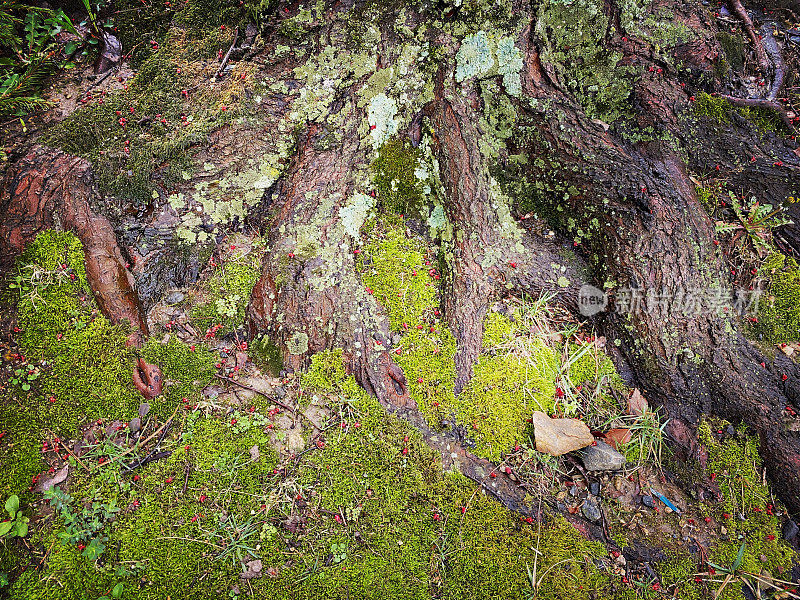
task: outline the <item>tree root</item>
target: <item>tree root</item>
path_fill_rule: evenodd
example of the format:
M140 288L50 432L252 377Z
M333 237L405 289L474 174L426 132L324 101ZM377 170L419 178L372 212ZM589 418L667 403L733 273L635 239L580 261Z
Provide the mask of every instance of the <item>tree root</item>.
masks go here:
M73 232L83 243L87 280L100 309L113 323L130 322L133 329L128 341L134 345L140 345L148 334L147 322L136 291L134 278L127 268L110 221L92 210L89 200L98 196L89 161L43 146L34 146L25 156L9 168L0 190L0 272L7 272L24 249L44 229L59 227Z

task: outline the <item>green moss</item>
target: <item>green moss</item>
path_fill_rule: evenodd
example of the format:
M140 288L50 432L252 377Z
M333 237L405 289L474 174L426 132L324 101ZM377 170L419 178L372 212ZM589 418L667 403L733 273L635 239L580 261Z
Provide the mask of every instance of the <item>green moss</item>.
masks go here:
M716 34L717 39L721 46L725 55L726 60L735 71L742 71L744 67L745 57L745 46L744 41L741 36L722 31Z
M169 336L166 344L151 337L141 351L141 356L147 361L160 366L166 381L164 402L159 402L155 412L162 418L167 418L182 399L195 400L199 399L203 388L214 380L215 366L217 355L203 346L189 346L174 336Z
M755 328L756 332L762 335L765 340L772 343L790 342L800 339L800 268L796 260L779 253L774 253L766 259L760 269L760 274L770 279L766 292L759 305L758 323Z
M697 116L707 118L721 124L730 123L732 111L736 111L743 117L753 123L762 135L771 132L785 135L786 130L781 118L775 111L758 107L735 107L726 99L701 92L696 96L692 112Z
M260 275L262 251L258 250L236 255L221 263L206 280L201 283L199 301L191 308L191 318L201 329L207 329L216 324L223 324L222 332L226 333L236 330L244 323L245 313L252 290Z
M384 222L375 226L359 260L364 285L368 287L387 312L392 330L403 333L400 344L394 350L394 360L403 369L409 384L410 394L423 412L433 423L437 423L444 407L452 405L455 381L455 340L448 328L440 322L438 309L439 299L437 272L426 257L425 246L421 241L407 237L399 224Z
M71 234L45 231L32 242L17 262L20 273L49 272L48 284L35 286L17 302L17 317L20 330L15 337L28 364L37 365L41 373L30 391L14 390L13 402L4 402L0 408L0 430L8 432L0 446L0 460L7 474L0 484L0 493L22 493L30 486L32 476L41 470L42 463L35 454L46 432L64 436L74 436L83 422L101 418L125 418L135 414L140 398L133 388L131 376L132 350L126 346L127 327L113 325L98 312L86 283L81 243Z
M711 119L721 124L730 122L730 113L733 108L730 102L721 97L713 96L704 92L699 92L695 98L693 106L693 111L695 115Z
M232 32L215 30L200 42L187 42L185 31L175 29L167 36L161 47L144 61L126 90L90 98L84 106L50 129L45 136L47 143L91 160L101 188L122 199L132 200L142 205L151 202L156 180L167 186L183 179L184 174L191 169L190 148L206 140L208 133L233 117L231 94L237 84L230 83L222 89L195 88L194 78L202 76L196 62L214 55L219 48L230 45Z
M677 597L683 600L700 600L703 596L700 588L694 580L695 575L698 571L699 566L696 559L686 552L682 552L670 557L666 560L656 564L663 588L670 591L674 590Z
M538 562L539 575L553 567L542 580L540 598L590 598L610 591L610 581L596 569L591 560L605 553L600 544L587 542L575 529L560 519L536 532L459 474L442 474L438 456L424 444L418 432L400 420L387 415L376 400L362 392L351 397L351 385L358 389L353 378L344 374L341 351L329 351L315 355L302 384L327 392L354 398L349 405L354 411L345 435L329 436L323 450L313 455L301 481L317 506L349 516L348 527L338 526L331 517L325 517L308 533L319 532L323 536L316 547L308 548L302 567L308 568L327 555L330 543L348 543L348 556L343 569L332 565L318 568L300 585L295 577L304 570L295 567L275 582L258 581L280 597L312 598L338 596L345 588L354 597L429 598L431 594L446 598L484 597L518 597L527 586L526 567ZM278 565L282 559L275 556L273 564Z
M277 377L280 372L283 368L283 358L281 350L265 333L257 338L250 344L249 353L252 360L261 368L271 375Z
M699 431L700 439L709 454L706 470L708 475L712 474L723 495L723 500L713 508L718 520L724 524L727 530L726 537L709 551L710 561L725 567L733 564L743 543L745 548L741 569L746 572L759 574L764 569L775 575L788 572L792 565L793 550L781 538L781 520L773 514L776 510L771 501L772 497L768 487L761 479L762 465L758 452L759 444L757 436L746 436L743 426L739 428L734 436L718 439L719 432L727 430L727 422L715 420L702 422ZM719 597L734 599L743 597L736 585Z
M384 207L393 212L404 214L418 211L424 202L423 189L423 183L427 178L427 173L422 169L421 153L418 149L413 147L408 140L389 140L379 148L377 157L372 164L374 182L378 192L378 197Z
M491 312L486 317L483 344L484 351L475 367L473 377L463 392L444 408L454 410L460 422L468 424L476 444L475 453L495 460L516 442L524 441L525 420L536 410L550 412L554 405L555 385L560 366L557 354L540 339L529 340L522 337L528 333L520 326L519 313L514 322L499 313Z

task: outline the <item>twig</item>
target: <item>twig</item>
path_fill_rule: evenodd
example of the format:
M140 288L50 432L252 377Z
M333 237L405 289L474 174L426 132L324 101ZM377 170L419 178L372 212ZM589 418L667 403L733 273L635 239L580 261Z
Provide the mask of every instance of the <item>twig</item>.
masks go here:
M728 95L721 95L718 97L725 99L735 106L748 107L755 107L775 110L790 130L795 130L792 121L788 116L784 107L779 102L763 98L740 98Z
M781 54L776 41L772 33L775 27L774 23L769 22L762 25L761 30L764 40L764 47L770 58L774 67L775 73L771 87L766 100L775 101L783 85L785 71Z
M187 462L185 468L185 478L181 494L182 496L185 495L188 484L189 475L191 470L191 463Z
M215 377L223 380L263 396L268 399L273 403L283 408L293 414L297 412L287 405L282 403L263 392L246 384L240 382L220 374L216 372Z
M741 0L729 0L733 12L739 17L748 36L754 44L757 59L760 69L766 78L769 68L769 64L765 50L754 28L753 23L746 10L742 4Z
M176 415L181 405L180 404L176 406L175 410L169 419L163 425L147 438L128 449L102 465L103 468L117 461L130 453L139 447L144 445L150 441L163 431L171 422Z
M227 63L229 58L232 51L235 46L238 39L239 28L237 26L234 33L234 38L232 43L229 49L224 57L220 66L216 74L216 77L220 77Z
M78 463L88 472L91 473L91 469L88 468L84 462L80 460L80 458L75 455L73 451L64 444L64 442L59 439L59 445L65 449L68 454L75 458ZM58 437L54 435L52 431L48 429L48 433L55 439Z

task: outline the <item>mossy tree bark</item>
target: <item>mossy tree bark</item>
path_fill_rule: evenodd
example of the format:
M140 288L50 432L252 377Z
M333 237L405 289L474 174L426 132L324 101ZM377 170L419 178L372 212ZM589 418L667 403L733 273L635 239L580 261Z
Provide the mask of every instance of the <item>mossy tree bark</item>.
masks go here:
M148 334L147 322L135 286L134 279L127 267L110 220L93 210L92 204L102 204L102 197L97 190L89 162L48 147L36 145L8 170L0 192L0 272L8 271L27 245L42 231L58 227L73 231L83 244L87 280L100 309L114 323L129 322L133 329L128 342L139 346Z
M490 6L471 11L448 4L443 16L438 3L394 3L388 7L357 1L332 3L317 22L297 21L292 3L279 3L265 37L268 46L283 42L286 31L306 38L308 62L327 46L346 46L373 26L380 32L374 53L376 70L392 68L410 81L424 79L433 91L412 115L405 115L401 133L418 142L424 131L436 159L444 211L453 230L452 241L442 240L443 312L458 343L456 391L467 385L480 349L484 316L490 301L501 295L555 293L555 300L577 312L579 290L583 282L651 292L675 300L696 289L731 291L735 284L724 256L713 243L714 225L699 202L690 173L718 172L738 187L774 203L785 200L800 169L795 143L788 136L762 135L748 122L735 120L715 130L687 118L693 93L720 89L724 81L716 73L722 54L716 25L702 4L659 0L646 5L647 14L661 20L665 11L692 36L669 43L667 53L638 29L626 31L620 4L596 3L607 25L591 43L613 59L609 87L625 80L624 117L609 124L587 98L603 90L586 90L568 78L582 65L557 64L569 44L553 49L554 23L547 21L541 6L514 0L501 18ZM422 429L430 441L479 481L487 476L489 466L430 429L417 412L404 375L389 353L390 327L383 309L361 283L356 268L353 211L362 210L369 200L352 206L352 197L368 185L372 150L365 129L370 117L357 92L368 81L366 75L353 86L341 87L322 115L300 124L295 154L288 169L270 191L261 221L269 248L248 311L250 334L267 333L294 369L303 368L312 354L327 348L343 348L350 371L367 390ZM782 421L784 406L798 402L800 374L788 357L768 358L745 337L736 316L704 311L685 315L669 302L623 313L605 312L594 320L609 340L616 340L638 383L674 420L677 439L705 413L747 423L759 432L768 473L778 494L792 511L800 515L800 435ZM507 93L496 70L456 83L454 73L463 32L509 27L521 56L519 93ZM20 160L6 179L1 203L9 215L22 215L38 229L51 223L46 207L26 191L25 174L38 172L45 188L51 171L71 170L67 156L50 163L42 156ZM397 23L402 9L406 30L426 23L423 42L436 49L436 68L427 74L401 64L402 38ZM97 239L73 216L74 225L100 273L114 266L116 289L133 289L112 239ZM494 135L485 117L500 99L515 112L514 132L487 154L485 141ZM509 209L534 202L560 236L560 244L527 230ZM503 479L503 493L511 506L522 507L519 493ZM100 259L88 250L98 245L110 250ZM18 251L31 233L13 238ZM786 73L798 70L787 58ZM572 250L577 231L582 241ZM103 308L115 315L116 305Z
M477 85L455 86L452 61L445 61L436 76L435 97L410 124L410 139L418 139L422 127L429 126L445 194L445 210L456 231L452 245L444 247L448 269L444 274L443 309L457 341L457 392L467 384L480 348L483 318L491 299L504 294L558 292L558 300L576 311L579 285L613 281L617 287L653 292L676 301L686 292L705 290L731 291L734 285L724 258L713 243L714 227L698 199L688 168L708 172L710 163L763 197L784 200L788 180L800 167L792 141L775 136L758 136L749 123L736 123L717 133L693 131L680 113L690 106L688 85L693 86L711 73L721 49L709 34L714 28L699 5L678 7L663 1L659 6L673 8L680 22L704 35L691 44L676 45L672 55L685 63L689 76L659 61L650 44L621 29L607 31L603 45L621 51L624 64L635 64L645 73L635 82L631 97L636 125L661 132L660 139L636 141L598 119L592 118L550 65L542 63L535 19L517 42L524 47L523 96L511 100L531 135L513 137L506 152L526 155L526 165L509 172L525 182L557 180L573 190L560 205L551 222L564 235L577 228L590 233L576 250L592 273L584 280L581 259L566 260L562 249L527 232L505 232L491 189L493 173L503 166L481 151L481 118L486 107ZM667 410L678 442L689 443L683 433L705 413L745 422L761 434L767 471L776 491L793 512L800 513L800 435L782 423L784 406L797 402L798 369L782 355L770 360L741 334L737 317L706 311L684 315L673 301L622 314L604 313L595 322L610 340L616 339L640 386ZM307 355L330 346L373 348L372 352L349 352L351 370L363 384L391 406L397 393L389 381L403 380L387 353L374 350L375 343L385 344L387 331L380 307L364 298L348 253L337 253L324 262L318 253L306 260L284 261L291 248L282 246L286 227L313 208L297 209L319 179L341 181L343 173L356 166L344 147L309 160L304 145L281 190L270 230L271 253L251 302L252 329L269 331L285 348L290 331L311 331ZM314 292L315 268L336 273L328 288ZM386 47L380 57L383 66L391 65L392 48ZM619 9L611 3L605 6L612 22ZM775 155L783 157L782 165L764 166ZM444 54L452 58L457 48L453 41ZM744 155L758 158L743 169ZM348 119L367 119L356 110ZM319 134L312 125L304 138ZM302 362L296 354L289 355L294 365ZM410 407L403 384L402 403ZM284 315L279 326L274 323L275 314Z

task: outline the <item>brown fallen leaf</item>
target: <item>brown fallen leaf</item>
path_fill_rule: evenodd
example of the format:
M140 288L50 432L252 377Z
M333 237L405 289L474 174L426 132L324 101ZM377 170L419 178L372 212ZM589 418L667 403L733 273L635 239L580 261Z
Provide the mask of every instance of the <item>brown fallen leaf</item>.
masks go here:
M638 416L642 416L648 408L648 404L646 399L642 395L638 388L633 390L628 398L628 414Z
M163 388L163 375L160 368L156 365L147 363L140 357L133 371L133 381L136 388L145 398L149 400L161 395Z
M624 428L614 428L602 435L604 441L618 451L620 445L627 443L631 440L631 430Z
M50 489L54 486L62 483L66 480L69 473L69 465L66 464L50 478L38 480L36 491L43 492Z

